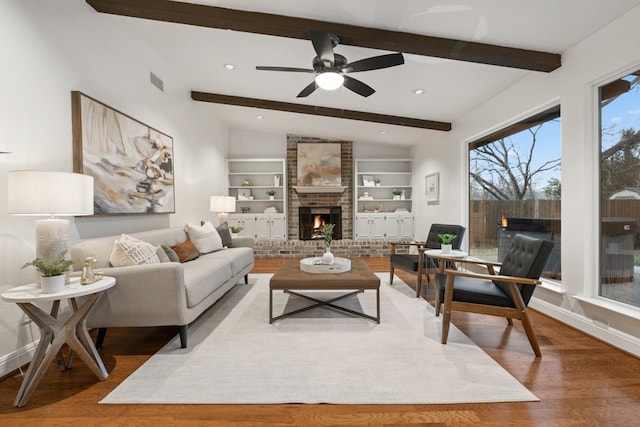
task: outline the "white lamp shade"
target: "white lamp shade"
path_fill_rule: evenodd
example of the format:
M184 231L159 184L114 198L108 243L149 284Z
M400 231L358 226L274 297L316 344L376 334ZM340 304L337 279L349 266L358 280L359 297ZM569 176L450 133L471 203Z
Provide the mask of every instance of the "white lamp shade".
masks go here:
M329 71L318 74L315 79L316 84L321 88L325 90L334 90L338 88L342 85L344 81L344 77L339 73L331 71Z
M235 198L231 196L210 196L210 212L216 212L223 213L234 212L236 208L235 205Z
M8 212L15 215L66 216L93 215L94 181L92 176L82 174L50 171L8 171Z

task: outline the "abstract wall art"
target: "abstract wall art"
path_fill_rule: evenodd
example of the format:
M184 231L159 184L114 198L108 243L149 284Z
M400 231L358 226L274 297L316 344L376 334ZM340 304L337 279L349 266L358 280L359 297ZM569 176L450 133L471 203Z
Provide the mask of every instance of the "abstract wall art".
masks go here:
M171 213L175 212L174 170L173 163L173 138L78 91L72 91L73 172L88 174L94 177L94 211L96 215L105 214L132 214Z
M340 186L342 177L341 164L341 143L298 143L297 148L297 185L305 187L322 186Z

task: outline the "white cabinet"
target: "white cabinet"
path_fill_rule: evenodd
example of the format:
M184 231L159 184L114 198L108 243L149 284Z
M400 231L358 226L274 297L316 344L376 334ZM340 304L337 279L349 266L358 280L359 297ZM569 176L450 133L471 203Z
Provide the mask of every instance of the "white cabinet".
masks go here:
M409 213L394 213L392 214L387 214L385 223L386 229L386 236L388 239L413 240L414 234L414 221L413 214Z
M252 237L258 240L286 240L286 218L285 214L229 214L229 222L230 226L235 227L239 226L244 228L238 235Z
M236 199L236 214L230 216L230 225L234 225L231 221L242 221L244 229L239 235L250 235L257 239L286 239L286 208L287 186L286 182L285 159L227 159L228 194Z
M255 238L262 240L285 240L286 223L284 214L255 214L256 230Z
M355 159L354 188L354 205L356 221L356 239L412 239L414 234L412 209L413 199L413 159Z
M386 232L386 219L384 214L369 213L371 214L358 214L356 217L356 239L384 239Z
M255 215L240 214L230 214L228 220L230 227L242 227L242 230L238 233L240 237L241 236L249 236L255 238L256 230Z

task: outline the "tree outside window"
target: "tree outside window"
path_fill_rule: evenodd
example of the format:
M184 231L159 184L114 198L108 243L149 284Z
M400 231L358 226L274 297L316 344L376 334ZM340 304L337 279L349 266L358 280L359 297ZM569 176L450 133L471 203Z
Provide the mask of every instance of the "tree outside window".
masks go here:
M486 259L501 261L513 237L519 233L556 241L556 245L542 276L557 280L561 277L560 254L560 205L561 191L560 168L560 107L554 107L470 144L469 160L470 210L469 237L471 254Z

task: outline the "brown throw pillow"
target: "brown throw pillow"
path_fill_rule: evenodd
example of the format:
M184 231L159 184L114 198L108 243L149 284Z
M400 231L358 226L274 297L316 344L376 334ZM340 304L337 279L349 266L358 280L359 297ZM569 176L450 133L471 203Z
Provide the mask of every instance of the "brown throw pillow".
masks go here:
M200 254L198 250L191 240L187 239L187 240L174 246L171 246L171 250L172 248L178 256L180 262L182 263L190 261L198 258Z

